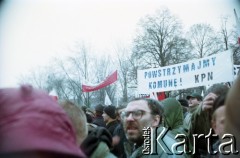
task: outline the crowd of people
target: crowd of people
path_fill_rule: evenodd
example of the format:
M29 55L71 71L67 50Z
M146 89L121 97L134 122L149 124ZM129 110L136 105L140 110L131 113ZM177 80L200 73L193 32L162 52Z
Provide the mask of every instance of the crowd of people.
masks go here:
M240 124L238 120L240 100L240 78L238 78L231 88L223 84L215 84L208 89L204 97L197 93L192 93L183 99L167 98L161 101L156 100L149 98L136 98L123 105L117 107L113 105L105 106L101 104L96 105L93 110L79 106L69 100L55 101L46 92L36 89L29 85L23 85L19 88L10 88L0 89L0 158L24 158L28 157L35 158L89 158L139 158L143 157L180 158L207 158L230 157L239 157L238 148L240 151Z

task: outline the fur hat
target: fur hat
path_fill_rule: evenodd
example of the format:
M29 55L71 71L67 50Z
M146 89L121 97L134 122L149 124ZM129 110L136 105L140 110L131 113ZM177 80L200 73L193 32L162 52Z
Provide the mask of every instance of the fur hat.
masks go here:
M103 110L107 115L113 119L117 118L116 117L116 110L115 106L109 105L110 106L106 106Z
M18 153L30 151L43 151L56 153L63 154L70 156L81 157L86 157L77 145L76 134L70 121L68 117L64 111L57 102L52 99L46 92L38 90L34 90L32 86L25 85L18 88L12 88L0 89L0 136L1 140L0 147L0 154L5 154Z

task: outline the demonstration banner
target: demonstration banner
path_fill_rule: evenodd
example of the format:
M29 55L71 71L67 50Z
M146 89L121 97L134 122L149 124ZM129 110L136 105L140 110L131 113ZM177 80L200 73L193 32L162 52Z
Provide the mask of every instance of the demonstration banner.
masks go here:
M233 68L232 53L229 49L229 51L222 52L214 55L209 56L204 58L193 60L186 62L169 66L142 70L138 70L138 94L144 94L152 92L159 92L183 89L206 85L209 84L209 85L217 83L233 81Z
M115 82L116 80L117 82L117 70L115 71L110 75L102 82L99 84L95 86L86 85L82 84L82 92L89 92L93 91L98 90L107 86Z

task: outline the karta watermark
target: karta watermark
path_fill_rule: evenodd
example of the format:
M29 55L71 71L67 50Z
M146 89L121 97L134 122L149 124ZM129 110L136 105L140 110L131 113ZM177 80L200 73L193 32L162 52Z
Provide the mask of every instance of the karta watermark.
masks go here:
M199 139L206 139L207 141L207 150L209 154L214 155L218 153L225 155L234 154L238 154L239 152L236 148L236 141L235 137L231 134L224 134L221 139L221 143L219 145L217 150L212 150L213 141L211 141L215 138L218 138L218 135L213 133L213 131L210 127L209 133L207 135L201 134L194 134L190 137L192 137L192 143L191 141L192 147L190 151L188 144L190 140L189 137L184 134L177 134L175 137L176 142L172 144L171 145L170 147L164 139L169 131L169 129L164 127L160 127L163 128L157 136L158 131L157 133L159 127L154 128L150 127L144 127L143 130L143 136L144 140L142 153L146 155L157 155L158 153L157 148L158 144L162 150L166 153L170 155L177 154L175 155L190 154L195 154L196 152L196 143L197 143Z

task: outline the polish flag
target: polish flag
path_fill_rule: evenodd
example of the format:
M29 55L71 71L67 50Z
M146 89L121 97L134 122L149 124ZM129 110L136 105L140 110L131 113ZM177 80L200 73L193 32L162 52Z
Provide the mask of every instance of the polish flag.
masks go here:
M49 95L53 100L58 101L58 96L54 88L49 94Z
M106 91L105 92L105 98L104 103L106 106L111 105L112 105L112 103Z
M151 92L150 94L150 98L153 99L158 100L155 94L155 92Z
M157 92L157 100L161 101L162 100L166 99L167 98L165 92Z
M147 96L144 98L150 98L161 101L162 100L166 99L167 97L165 93L166 92L152 92Z
M97 90L105 87L115 82L116 80L117 82L117 70L115 71L110 75L103 81L99 84L95 86L86 85L82 84L82 92L89 92Z

